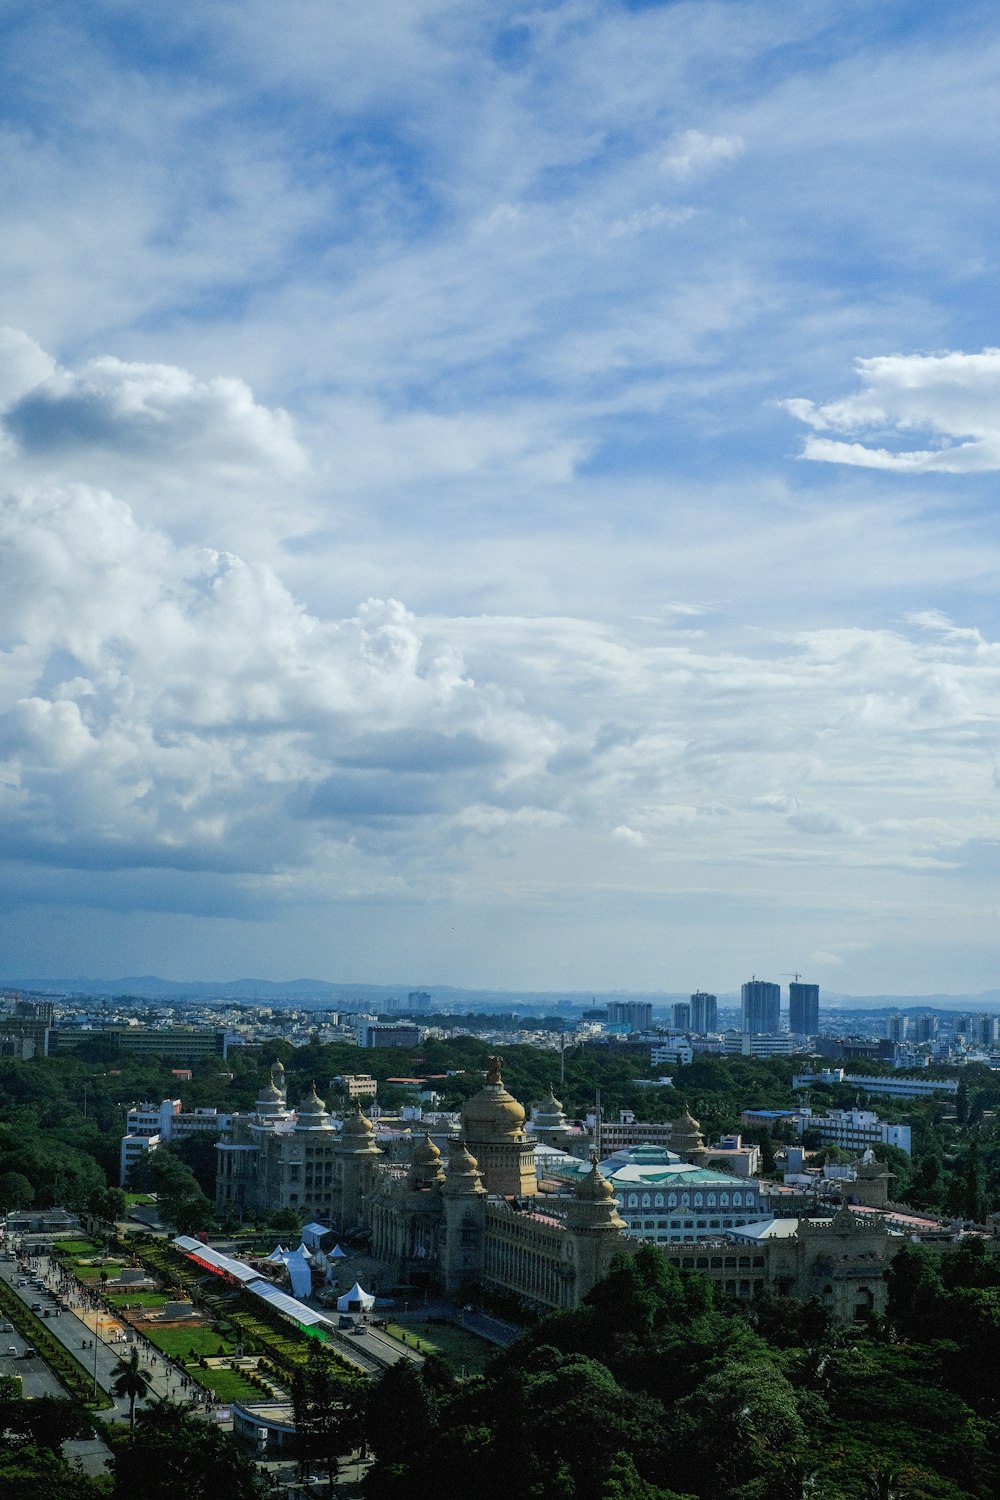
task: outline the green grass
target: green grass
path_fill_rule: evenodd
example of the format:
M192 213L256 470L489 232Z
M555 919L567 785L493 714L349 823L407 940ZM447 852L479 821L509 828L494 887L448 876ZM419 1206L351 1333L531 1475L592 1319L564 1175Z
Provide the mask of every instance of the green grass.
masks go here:
M235 1351L235 1346L232 1340L224 1336L216 1329L198 1325L187 1327L158 1327L154 1325L145 1325L142 1331L151 1342L173 1359L188 1360L192 1349L197 1357L218 1355L221 1346L225 1355Z
M92 1255L100 1251L102 1247L99 1242L81 1239L71 1239L54 1242L54 1251L73 1257L84 1255Z
M146 1290L123 1290L109 1293L107 1300L114 1306L120 1308L127 1304L131 1307L139 1306L149 1308L157 1308L163 1306L170 1299L165 1292Z
M213 1391L218 1399L223 1402L259 1403L271 1399L256 1386L247 1381L238 1371L214 1368L192 1370L193 1377L204 1387Z
M126 1193L126 1202L128 1207L145 1206L149 1206L155 1203L156 1199L151 1195L147 1193Z
M434 1354L440 1356L456 1374L464 1368L467 1376L481 1373L497 1351L493 1346L466 1330L451 1324L408 1319L405 1324L390 1323L385 1331L399 1340L405 1333L407 1345L425 1355Z
M79 1279L92 1283L100 1280L101 1272L106 1272L108 1281L115 1280L121 1273L122 1268L121 1264L112 1262L100 1265L91 1265L83 1263L76 1263L72 1269Z

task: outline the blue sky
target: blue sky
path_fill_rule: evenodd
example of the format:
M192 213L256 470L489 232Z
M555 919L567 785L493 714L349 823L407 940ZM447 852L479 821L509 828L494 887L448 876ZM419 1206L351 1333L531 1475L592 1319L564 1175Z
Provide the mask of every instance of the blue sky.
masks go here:
M1000 827L1000 531L994 499L1000 462L997 161L1000 49L993 7L978 5L509 4L202 3L171 8L98 3L4 6L0 131L0 460L1 464L0 941L8 974L295 977L538 988L730 989L750 974L801 973L843 993L969 991L995 986Z

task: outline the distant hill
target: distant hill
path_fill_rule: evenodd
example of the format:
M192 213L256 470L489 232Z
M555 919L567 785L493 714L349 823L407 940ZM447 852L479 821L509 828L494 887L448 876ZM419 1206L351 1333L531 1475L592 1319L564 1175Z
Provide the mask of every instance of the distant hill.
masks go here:
M613 1000L649 1001L657 1012L689 997L689 992L573 991L560 992L471 989L409 980L393 985L337 983L308 978L280 981L245 978L223 982L198 980L178 981L143 974L113 980L84 976L67 980L20 976L3 978L3 987L43 993L117 999L130 996L171 1002L230 1000L241 1003L312 1008L356 1009L360 1006L378 1009L391 998L404 999L409 992L424 988L431 996L431 1009L446 1011L538 1011L574 1013ZM1000 990L995 989L975 994L905 994L851 995L821 990L821 1005L829 1010L972 1010L1000 1007ZM739 1004L738 990L718 995L722 1007Z

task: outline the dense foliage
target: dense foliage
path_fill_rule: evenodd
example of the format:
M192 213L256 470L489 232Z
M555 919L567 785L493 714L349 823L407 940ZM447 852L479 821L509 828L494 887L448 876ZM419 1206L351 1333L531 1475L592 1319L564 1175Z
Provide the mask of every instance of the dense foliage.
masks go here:
M1000 1265L981 1251L943 1261L906 1251L893 1276L891 1314L884 1327L837 1331L819 1306L796 1307L769 1296L748 1310L716 1304L709 1283L677 1271L651 1246L624 1259L577 1311L549 1317L493 1362L484 1377L456 1384L438 1370L397 1366L386 1373L372 1398L371 1436L378 1460L368 1482L370 1500L433 1500L443 1494L475 1494L478 1500L508 1500L511 1495L563 1500L804 1500L865 1500L883 1493L904 1500L981 1500L997 1494L999 1445L994 1392L970 1354L980 1340L992 1339L980 1357L988 1366L1000 1332ZM916 1304L926 1296L938 1321L930 1338L921 1327Z

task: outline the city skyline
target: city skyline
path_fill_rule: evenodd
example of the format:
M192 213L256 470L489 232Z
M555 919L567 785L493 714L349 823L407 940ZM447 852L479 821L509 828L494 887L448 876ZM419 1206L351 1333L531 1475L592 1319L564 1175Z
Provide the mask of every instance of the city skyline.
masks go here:
M0 307L0 620L0 948L10 974L396 978L404 972L467 987L657 991L671 974L723 993L736 973L807 974L825 994L971 994L994 989L1000 834L1000 527L992 492L1000 457L1000 366L992 135L1000 57L992 9L963 0L941 13L899 1L813 12L736 3L501 6L484 14L437 0L225 5L217 0L154 16L100 0L89 8L12 6L2 60Z

